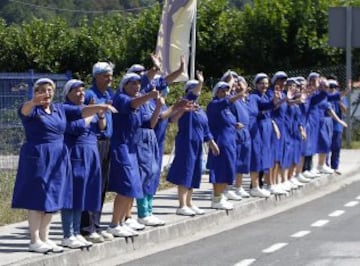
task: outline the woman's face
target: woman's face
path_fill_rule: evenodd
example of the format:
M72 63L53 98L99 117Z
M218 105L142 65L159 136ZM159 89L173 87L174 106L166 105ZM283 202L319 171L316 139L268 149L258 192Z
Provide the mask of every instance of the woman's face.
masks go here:
M79 87L71 89L67 96L68 100L72 102L72 103L76 105L80 105L84 103L85 97L84 87L83 86L79 86Z
M286 78L278 78L275 82L275 87L277 85L281 87L281 89L283 89L286 81Z
M216 94L217 97L221 99L222 98L224 98L230 94L228 93L230 93L228 88L219 88Z
M239 84L236 90L237 93L242 93L243 95L247 95L246 94L248 91L248 87L247 83L243 82L239 82Z
M124 86L124 89L125 93L131 97L136 97L140 90L140 81L138 81L134 80L136 81L131 81L127 82Z
M315 77L313 79L312 77L309 81L309 85L312 87L318 88L319 86L319 78Z
M49 106L52 101L52 100L54 96L54 88L49 84L41 84L35 91L35 95L38 96L42 95L42 106Z
M256 83L256 87L258 91L262 94L264 94L268 88L269 84L269 80L266 78L264 78L262 79Z

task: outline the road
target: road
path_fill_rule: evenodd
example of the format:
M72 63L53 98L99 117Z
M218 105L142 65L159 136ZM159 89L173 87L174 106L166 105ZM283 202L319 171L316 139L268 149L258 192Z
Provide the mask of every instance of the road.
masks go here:
M273 216L234 228L230 230L195 241L185 245L163 251L122 265L134 266L139 265L173 265L219 265L224 266L228 265L244 266L248 265L305 266L341 265L352 266L360 266L360 232L359 228L360 220L360 182L356 182L324 197L318 199Z

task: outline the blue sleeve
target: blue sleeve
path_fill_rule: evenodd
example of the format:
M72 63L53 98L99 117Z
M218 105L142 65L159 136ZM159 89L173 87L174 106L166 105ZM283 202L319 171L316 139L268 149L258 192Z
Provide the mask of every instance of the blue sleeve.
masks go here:
M22 103L18 109L18 115L21 120L24 121L28 120L36 116L36 111L34 110L38 107L36 106L35 105L28 116L24 116L21 112L22 106L23 108L24 102L23 105Z
M85 120L83 119L78 119L73 121L67 122L66 129L65 133L77 136L82 134L85 130L86 128L85 124Z
M339 92L335 92L337 93L329 94L327 96L327 100L331 102L334 101L340 101L341 97L340 93Z
M121 93L116 96L118 97L114 97L113 106L117 109L119 113L126 114L130 113L133 110L131 106L132 98L123 93Z
M311 97L310 101L310 105L315 105L319 103L327 97L327 92L323 91L322 91L317 94L315 94Z
M258 101L258 107L260 111L270 110L274 108L274 104L272 100L270 99L264 99L259 97L257 103Z
M204 142L207 142L213 139L214 139L212 133L211 135L210 129L208 123L205 123L204 126Z
M82 108L79 106L72 105L66 104L62 104L62 105L64 109L67 120L71 121L79 119L83 118L82 117Z

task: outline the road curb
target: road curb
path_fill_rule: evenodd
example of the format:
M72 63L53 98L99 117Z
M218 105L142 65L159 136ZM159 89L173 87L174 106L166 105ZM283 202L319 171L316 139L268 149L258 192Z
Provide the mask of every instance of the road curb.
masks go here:
M132 239L117 238L113 241L95 245L89 250L68 250L61 254L41 255L23 260L10 265L21 265L32 266L45 265L52 266L101 264L102 260L118 257L124 254L128 254L135 251L163 243L171 240L196 234L202 230L208 230L220 225L235 221L245 220L274 208L283 207L290 202L293 206L302 205L301 201L308 196L318 194L320 196L331 192L330 186L348 185L359 180L356 178L351 178L360 171L360 167L358 167L341 176L338 175L324 176L313 181L301 189L293 191L289 196L277 197L272 196L268 199L250 198L234 204L234 210L227 213L224 211L208 210L204 215L191 218L187 217L180 217L176 221L160 227L152 228L140 233L139 236ZM301 203L296 204L299 199Z

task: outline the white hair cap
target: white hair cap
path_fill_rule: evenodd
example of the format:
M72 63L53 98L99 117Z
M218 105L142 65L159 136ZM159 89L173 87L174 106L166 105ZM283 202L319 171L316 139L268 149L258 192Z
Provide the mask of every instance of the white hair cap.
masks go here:
M183 88L185 92L187 92L194 89L199 83L199 81L197 80L188 80L185 84Z
M273 76L271 80L271 83L274 84L275 84L275 82L279 79L287 79L288 77L288 75L283 71L277 71Z
M41 78L37 80L36 81L33 86L33 91L34 91L40 86L44 84L50 84L55 90L56 86L53 80L52 80L48 78Z
M263 73L257 73L255 77L253 83L255 85L261 80L265 78L269 79L267 78L269 78L267 74Z
M111 63L105 62L98 62L93 65L92 74L94 76L98 74L108 73L113 74L113 70L115 66Z
M127 71L127 73L133 73L145 71L145 67L139 64L133 64Z
M213 96L214 97L215 97L219 89L225 89L225 88L229 89L230 87L230 86L227 82L221 81L219 81L214 87L212 92Z
M138 74L134 73L129 73L125 74L120 82L118 90L123 91L124 86L129 82L132 81L140 81L141 79L141 78Z
M84 82L80 81L82 80L75 79L71 79L65 83L63 90L63 98L65 102L67 96L71 90L79 87L84 86Z

